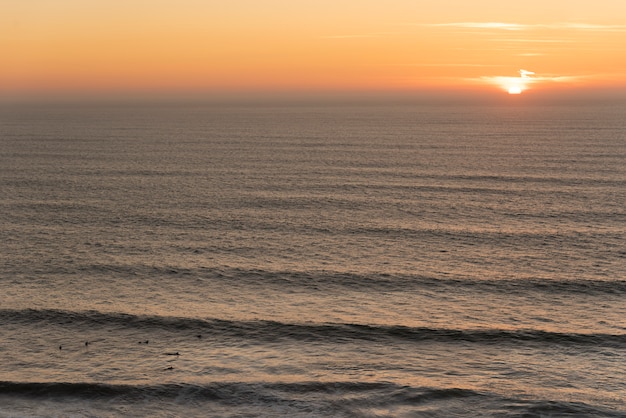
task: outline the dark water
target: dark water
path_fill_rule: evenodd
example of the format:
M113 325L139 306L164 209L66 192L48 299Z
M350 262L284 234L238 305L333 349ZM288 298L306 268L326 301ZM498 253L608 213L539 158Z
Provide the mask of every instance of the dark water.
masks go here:
M626 417L626 108L617 106L254 106L23 106L1 108L0 126L0 416L367 416Z

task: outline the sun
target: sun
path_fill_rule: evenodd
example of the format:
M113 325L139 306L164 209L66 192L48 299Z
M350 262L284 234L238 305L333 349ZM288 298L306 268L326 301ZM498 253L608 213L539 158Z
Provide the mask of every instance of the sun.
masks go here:
M520 95L528 89L530 84L534 83L537 79L533 77L534 72L521 69L523 70L519 70L520 76L516 77L503 76L489 77L485 77L488 81L499 86L510 95Z
M508 93L511 95L518 95L522 93L522 89L521 87L517 85L513 85L508 88Z

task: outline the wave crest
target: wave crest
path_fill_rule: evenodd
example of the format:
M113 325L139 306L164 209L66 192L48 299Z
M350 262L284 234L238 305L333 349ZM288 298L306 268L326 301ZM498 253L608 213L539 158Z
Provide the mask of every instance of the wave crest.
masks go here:
M399 326L384 326L344 323L290 323L264 320L244 321L156 316L145 316L117 313L105 313L97 311L73 311L24 309L26 310L0 310L2 322L24 324L44 323L66 326L91 328L109 326L143 330L150 329L176 331L191 331L205 334L214 338L271 341L288 339L304 342L350 343L357 341L378 341L383 342L396 341L415 342L475 343L482 344L506 344L523 342L541 344L608 346L618 348L626 348L626 334L580 333L562 333L531 329L508 330L496 329L455 329Z

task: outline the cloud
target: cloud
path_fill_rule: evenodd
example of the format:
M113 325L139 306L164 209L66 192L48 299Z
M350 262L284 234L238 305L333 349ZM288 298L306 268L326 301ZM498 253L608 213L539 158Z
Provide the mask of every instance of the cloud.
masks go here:
M426 27L433 27L459 29L504 31L515 32L530 31L539 29L580 31L595 32L626 32L626 25L605 25L588 23L572 22L565 22L546 24L525 24L510 22L495 22L458 22L423 24L419 24L419 26ZM370 38L379 38L398 35L398 32L377 32L373 33L325 35L320 37L326 39L347 39ZM496 41L549 43L574 42L569 40L553 39L519 39L511 38L503 39L501 38Z
M549 25L544 25L544 27L551 29L571 29L585 31L595 31L618 32L626 32L626 25L603 25L583 23L566 23L560 23Z
M574 43L574 40L556 39L541 39L519 38L498 38L496 39L491 39L492 41L497 42L507 42L528 43Z
M504 64L487 64L465 63L415 63L411 64L407 64L408 66L421 67L504 67Z
M516 77L510 76L483 76L476 78L467 78L466 81L491 84L506 88L513 86L519 86L522 90L535 83L574 83L586 79L592 78L595 76L587 75L580 75L576 76L570 75L558 75L552 74L538 75L534 72L522 69L518 70L520 75Z
M572 22L562 22L547 24L525 24L506 22L452 22L450 23L428 24L423 26L438 27L444 27L464 29L478 29L482 30L487 29L511 31L525 31L538 29L567 30L611 32L626 32L626 25L605 25L588 23Z
M321 38L328 39L338 39L373 38L378 38L390 36L398 34L395 32L380 32L376 33L354 34L331 35L321 36Z
M451 23L431 24L427 26L440 27L453 27L457 28L478 29L488 29L511 30L521 30L527 27L524 25L514 23L494 22L457 22L455 23Z

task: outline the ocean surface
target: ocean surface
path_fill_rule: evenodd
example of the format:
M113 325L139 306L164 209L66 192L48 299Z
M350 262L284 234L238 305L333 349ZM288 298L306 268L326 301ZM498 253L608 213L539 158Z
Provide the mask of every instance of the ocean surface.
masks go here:
M73 416L234 417L626 417L626 106L527 105L506 103L502 105L159 105L17 105L0 107L0 417Z

